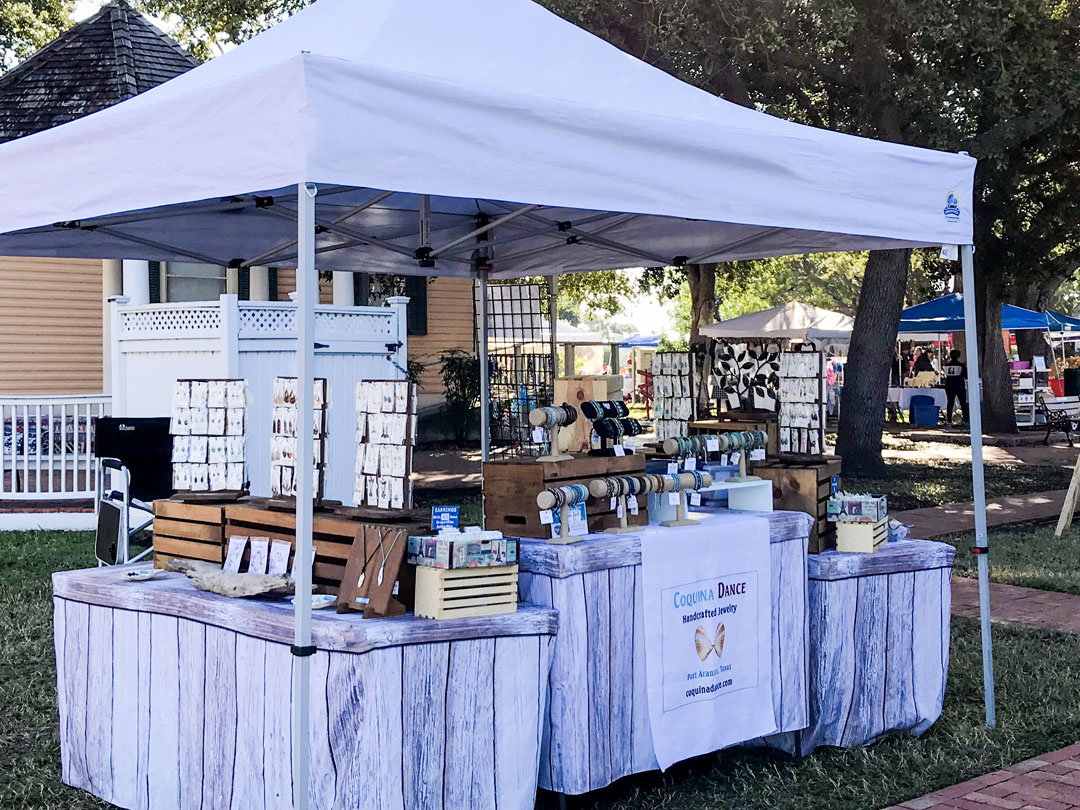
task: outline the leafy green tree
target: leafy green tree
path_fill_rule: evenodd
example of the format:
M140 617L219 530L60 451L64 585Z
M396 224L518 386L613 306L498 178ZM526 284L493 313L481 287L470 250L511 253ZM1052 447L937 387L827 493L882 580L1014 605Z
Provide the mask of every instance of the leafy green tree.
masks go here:
M0 72L9 69L58 36L73 24L71 17L74 7L74 0L6 0L0 4Z

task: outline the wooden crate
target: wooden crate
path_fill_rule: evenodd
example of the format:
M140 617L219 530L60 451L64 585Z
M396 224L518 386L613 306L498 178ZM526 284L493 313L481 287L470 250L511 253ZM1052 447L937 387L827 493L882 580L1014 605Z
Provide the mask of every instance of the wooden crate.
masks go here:
M500 530L505 535L546 539L551 536L550 526L541 524L536 499L538 493L548 487L579 483L586 484L593 479L610 475L630 475L645 474L645 454L636 453L621 457L582 456L559 462L537 462L531 459L517 459L488 462L483 465L484 506L487 530ZM590 500L586 508L590 533L620 525L609 499ZM628 525L647 526L648 518L645 496L640 496L638 515L628 515Z
M874 523L856 523L846 522L834 524L836 529L836 550L842 552L865 553L871 553L879 549L888 539L888 517Z
M433 619L445 619L502 614L515 612L517 608L518 592L518 565L453 569L441 569L425 566L415 566L415 616Z
M339 515L316 512L313 518L313 545L315 549L313 580L321 592L337 594L357 531L363 526L375 524ZM295 513L270 509L262 499L225 507L225 539L234 535L255 536L290 541L295 551ZM401 529L410 534L430 534L430 528L425 524L405 521L385 524L385 528Z
M153 501L154 520L153 524L154 566L163 569L174 558L201 560L222 564L224 557L224 505L186 503L171 499Z
M808 513L814 520L810 533L808 549L810 553L818 553L835 547L835 525L826 520L827 502L833 491L833 477L836 476L836 488L840 489L841 458L830 455L817 462L807 463L796 463L777 461L756 462L753 466L753 474L773 482L774 508L778 510L798 511Z

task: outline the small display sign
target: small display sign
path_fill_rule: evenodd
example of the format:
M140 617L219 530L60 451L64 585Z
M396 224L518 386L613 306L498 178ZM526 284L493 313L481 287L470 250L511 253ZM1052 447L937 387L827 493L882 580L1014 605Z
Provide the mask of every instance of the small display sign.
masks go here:
M432 507L431 529L436 532L446 528L457 528L459 524L460 507L456 505L443 505Z

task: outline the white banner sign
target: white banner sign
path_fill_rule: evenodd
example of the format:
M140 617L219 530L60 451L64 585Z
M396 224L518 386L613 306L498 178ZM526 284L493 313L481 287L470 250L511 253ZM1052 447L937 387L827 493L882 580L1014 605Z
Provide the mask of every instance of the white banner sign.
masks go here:
M768 521L759 517L742 517L641 535L647 688L654 749L662 770L676 762L775 732L771 682L771 572Z

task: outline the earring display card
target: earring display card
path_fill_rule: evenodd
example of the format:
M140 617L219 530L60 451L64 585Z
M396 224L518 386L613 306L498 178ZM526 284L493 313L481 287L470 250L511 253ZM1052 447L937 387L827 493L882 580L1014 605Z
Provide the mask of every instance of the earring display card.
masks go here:
M657 437L661 439L688 434L689 421L694 419L693 401L691 396L690 359L688 352L658 352L653 355L652 365L654 402L654 415L656 422Z
M232 500L246 493L245 437L246 381L233 379L210 379L206 380L177 380L173 389L170 429L172 436L173 488L181 499L189 496L194 500Z
M271 421L270 456L271 464L271 495L275 498L291 498L296 496L297 432L297 379L293 377L277 377L273 386L273 407ZM316 378L313 382L313 419L311 427L313 437L314 497L315 502L322 502L324 477L321 471L326 464L327 436L327 409L330 405L330 393L328 381L324 378Z
M825 453L825 428L826 424L825 405L827 390L824 356L821 352L807 351L780 352L779 359L779 443L781 452L816 456Z
M412 508L411 463L415 436L416 386L408 381L363 380L355 384L354 405L356 409L356 444L353 499L358 507L365 508L403 510Z

